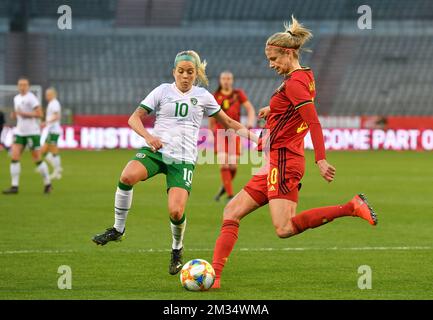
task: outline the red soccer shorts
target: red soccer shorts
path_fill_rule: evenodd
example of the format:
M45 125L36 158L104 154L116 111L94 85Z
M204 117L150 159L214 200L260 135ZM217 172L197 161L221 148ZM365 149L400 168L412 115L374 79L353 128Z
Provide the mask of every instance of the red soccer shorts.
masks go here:
M285 148L275 149L270 151L270 159L266 165L255 175L250 180L243 189L262 207L272 199L276 199L280 198L298 202L298 194L300 187L300 182L304 174L305 168L305 158L297 155L295 155Z

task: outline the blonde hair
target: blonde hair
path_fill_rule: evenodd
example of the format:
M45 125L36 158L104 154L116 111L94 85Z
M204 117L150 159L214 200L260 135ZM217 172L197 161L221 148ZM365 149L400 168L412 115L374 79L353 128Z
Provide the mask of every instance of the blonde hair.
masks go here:
M178 53L175 58L174 67L176 67L179 61L184 61L184 60L193 62L197 70L197 78L196 82L203 85L208 86L209 82L206 73L206 69L207 63L204 59L202 62L198 53L192 50L186 50L188 51L183 51ZM186 56L186 57L182 57L182 56ZM185 58L187 57L191 57L189 58Z
M51 91L53 93L54 97L57 97L57 92L55 88L54 87L50 87L45 90L47 91Z
M285 32L279 32L274 34L268 38L266 42L266 46L274 47L282 52L286 49L295 49L294 54L296 58L299 58L299 50L307 51L311 51L311 50L303 48L304 44L311 39L313 35L310 30L306 28L294 18L292 14L292 20L289 25L286 21L284 24Z

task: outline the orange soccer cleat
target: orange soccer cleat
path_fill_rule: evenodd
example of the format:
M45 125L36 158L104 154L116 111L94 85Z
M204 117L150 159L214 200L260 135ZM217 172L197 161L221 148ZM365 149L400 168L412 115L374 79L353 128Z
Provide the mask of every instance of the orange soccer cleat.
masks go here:
M354 215L364 219L368 221L371 225L377 225L378 221L376 214L373 209L369 204L365 195L361 193L355 196L354 197L350 202L353 204L354 208Z

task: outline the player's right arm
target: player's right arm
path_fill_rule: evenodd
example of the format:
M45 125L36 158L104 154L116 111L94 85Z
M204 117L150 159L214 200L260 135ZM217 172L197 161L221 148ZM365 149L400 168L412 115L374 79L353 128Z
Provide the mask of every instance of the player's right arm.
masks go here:
M138 107L130 117L128 121L128 125L139 135L145 139L147 143L152 149L155 152L161 148L162 144L161 140L157 137L152 136L144 126L142 121L148 116L148 111L142 107Z
M162 91L165 85L160 85L154 89L140 102L139 106L135 111L130 117L128 121L129 126L139 135L144 138L146 142L154 153L158 150L163 147L163 145L159 137L156 137L150 134L146 129L143 124L143 120L152 112L159 106L162 95Z

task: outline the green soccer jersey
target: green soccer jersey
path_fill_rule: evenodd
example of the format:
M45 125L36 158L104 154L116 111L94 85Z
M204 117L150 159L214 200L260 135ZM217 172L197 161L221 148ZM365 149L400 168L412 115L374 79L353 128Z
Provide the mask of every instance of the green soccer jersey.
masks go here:
M193 86L190 91L184 93L177 89L174 83L164 83L153 90L139 105L149 111L155 113L156 117L153 134L161 139L163 146L159 151L164 156L170 159L188 162L194 164L197 158L197 143L199 131L202 121L204 115L208 116L212 116L219 112L221 109L214 96L205 89L197 86Z

